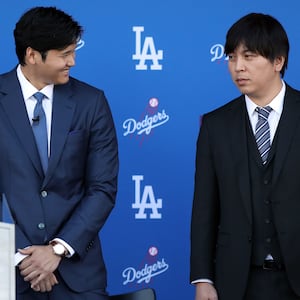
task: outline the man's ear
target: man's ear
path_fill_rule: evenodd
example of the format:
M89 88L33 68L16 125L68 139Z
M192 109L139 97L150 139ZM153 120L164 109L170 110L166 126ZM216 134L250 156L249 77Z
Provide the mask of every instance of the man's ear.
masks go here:
M37 51L30 47L29 46L26 50L25 56L25 60L26 64L36 64L37 60L37 59L41 59L41 54Z
M285 62L285 57L281 56L280 56L276 58L275 57L274 63L275 71L280 72L281 72L282 69Z

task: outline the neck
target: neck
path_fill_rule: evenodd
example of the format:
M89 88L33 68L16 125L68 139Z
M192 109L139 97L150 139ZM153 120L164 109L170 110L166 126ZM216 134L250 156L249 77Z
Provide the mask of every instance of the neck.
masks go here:
M40 84L42 83L38 80L35 80L35 76L34 74L29 67L25 65L26 66L21 66L21 70L25 78L35 87L39 90L40 90L46 86L45 84Z
M260 92L262 93L252 94L247 94L247 95L257 106L264 107L270 104L275 97L279 94L282 88L283 84L281 78L280 80L276 82L276 84L272 86L272 88L266 91Z

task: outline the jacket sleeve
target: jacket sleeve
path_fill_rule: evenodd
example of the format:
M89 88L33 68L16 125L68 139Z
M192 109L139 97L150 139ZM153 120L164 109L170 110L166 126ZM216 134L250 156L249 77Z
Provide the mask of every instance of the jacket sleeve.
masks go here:
M94 108L93 115L89 131L89 137L84 180L84 195L75 209L56 237L66 241L76 252L80 256L84 256L98 234L105 222L114 206L117 190L117 181L119 164L118 159L118 150L117 139L114 124L109 106L103 92L99 92L98 99Z
M217 229L219 221L219 199L218 186L214 162L213 150L211 146L210 133L206 116L204 115L197 142L194 189L194 194L192 210L191 231L191 247L190 270L190 280L191 282L198 279L209 279L214 281L214 264L216 241Z

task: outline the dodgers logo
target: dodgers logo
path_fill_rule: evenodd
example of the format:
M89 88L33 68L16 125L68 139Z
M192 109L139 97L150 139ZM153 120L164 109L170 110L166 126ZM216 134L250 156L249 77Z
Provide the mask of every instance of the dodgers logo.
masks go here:
M150 210L150 219L162 219L162 214L157 210L162 208L162 199L160 198L155 199L153 188L151 185L145 185L143 191L141 188L141 182L145 178L141 175L134 175L133 174L132 179L135 183L135 201L132 205L133 210L134 209L138 209L138 211L135 215L135 219L147 219L147 216L146 211L149 212Z
M212 62L222 60L220 59L228 60L228 57L224 56L225 55L224 50L224 46L221 44L216 44L211 47L210 52L212 56L211 61Z
M81 38L77 43L75 50L79 50L81 48L85 45L85 43Z
M132 59L135 60L139 60L139 62L135 67L136 70L145 70L149 69L145 62L148 60L152 61L152 65L151 63L150 68L152 70L162 70L162 64L158 63L160 62L158 61L163 59L163 51L161 50L156 50L153 37L149 36L145 37L144 41L143 42L143 47L142 44L142 40L141 33L145 31L143 26L134 26L132 29L135 34L136 39L135 42L135 54L132 55Z
M123 127L124 131L123 136L127 136L135 134L139 136L143 134L148 135L151 133L154 128L164 125L165 123L169 121L169 116L163 108L160 112L158 109L159 102L157 98L150 98L145 114L143 118L138 120L132 117L127 119L123 123Z
M143 267L138 269L131 266L123 270L122 275L124 279L123 285L127 285L128 283L132 283L134 282L138 284L145 283L149 283L153 277L157 276L167 271L169 267L168 263L166 262L165 258L159 259L156 256L158 255L158 251L157 247L153 246L151 247L150 247L148 251L147 262L143 264Z

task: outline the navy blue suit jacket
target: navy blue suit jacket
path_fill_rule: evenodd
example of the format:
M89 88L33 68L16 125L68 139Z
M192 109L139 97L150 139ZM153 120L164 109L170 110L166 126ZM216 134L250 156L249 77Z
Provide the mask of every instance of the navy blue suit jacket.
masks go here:
M117 187L118 161L118 153L115 129L109 106L103 92L71 77L67 84L54 86L51 137L51 148L47 173L44 176L34 137L24 102L19 82L15 70L0 76L0 191L5 194L16 225L16 249L32 245L44 245L54 238L61 238L71 245L77 253L71 258L62 259L58 270L66 283L73 290L79 292L91 289L106 288L106 272L103 260L98 233L104 224L114 205ZM21 291L29 287L17 272L17 289Z

